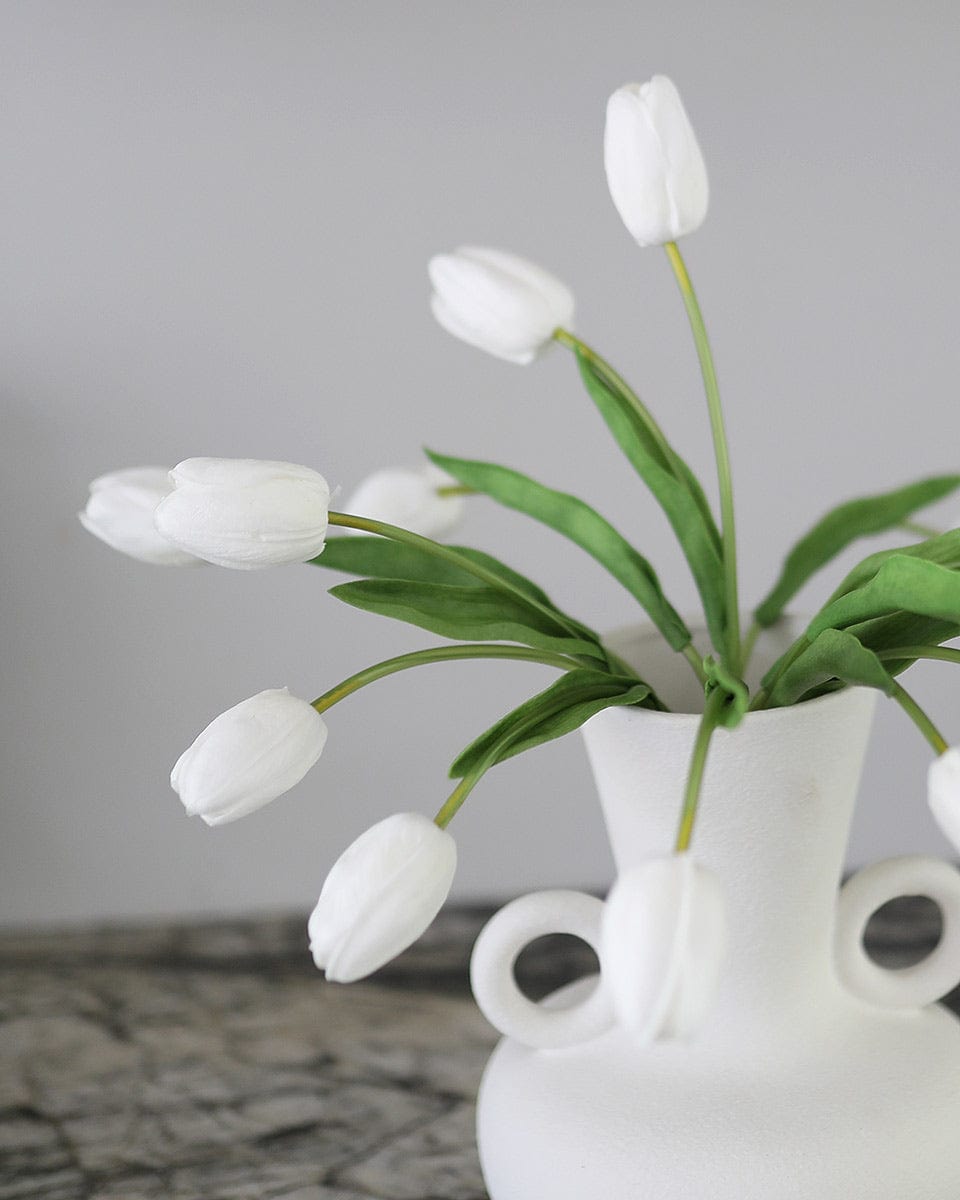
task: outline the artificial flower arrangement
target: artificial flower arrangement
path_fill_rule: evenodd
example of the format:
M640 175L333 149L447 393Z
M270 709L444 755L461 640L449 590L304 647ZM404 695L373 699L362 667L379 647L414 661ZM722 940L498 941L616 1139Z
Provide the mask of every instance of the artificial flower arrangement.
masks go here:
M256 569L304 561L359 577L330 589L333 596L359 608L411 623L453 642L369 666L308 703L283 689L260 692L215 718L176 762L170 780L187 811L214 826L253 812L299 782L320 757L328 733L322 714L359 689L393 673L436 662L480 658L527 660L557 668L556 682L510 712L463 750L449 771L457 783L432 820L420 813L395 813L361 834L332 867L308 924L312 955L329 979L348 983L374 971L420 936L441 908L455 875L456 848L447 826L485 773L500 762L572 731L611 705L667 711L656 691L588 625L565 611L532 581L484 551L446 544L468 496L483 494L559 532L600 563L628 591L703 690L704 703L684 796L678 796L678 832L673 850L622 875L606 905L600 955L619 1011L654 1038L667 1028L636 1009L640 993L657 1003L657 987L636 982L661 945L677 937L682 909L684 938L707 926L721 939L722 883L690 857L698 800L712 735L720 727L734 731L748 712L799 704L849 685L874 688L897 702L937 755L929 771L929 802L944 832L960 848L960 759L899 679L921 658L960 663L960 651L943 645L960 634L960 529L940 533L913 522L914 513L960 487L958 474L932 478L845 503L825 514L787 554L779 577L741 631L732 479L718 384L704 320L677 240L699 228L708 210L708 182L700 149L674 84L660 76L616 91L608 102L604 152L609 191L626 228L640 246L663 246L679 287L702 370L719 480L719 520L693 472L666 437L645 403L605 359L572 331L574 299L564 284L536 265L503 251L468 246L430 261L433 314L449 333L510 363L529 364L552 343L570 350L587 395L673 528L698 589L713 653L702 656L647 559L586 502L503 466L432 453L425 470L383 470L362 484L341 512L330 510L330 489L316 470L287 463L194 457L174 467L122 470L96 480L81 520L87 529L115 548L149 563ZM897 530L913 532L920 540L872 553L852 569L752 693L743 680L758 633L775 624L806 580L859 537ZM700 965L714 975L719 961L715 945ZM612 947L630 944L629 969ZM702 970L695 981L699 996L710 992Z

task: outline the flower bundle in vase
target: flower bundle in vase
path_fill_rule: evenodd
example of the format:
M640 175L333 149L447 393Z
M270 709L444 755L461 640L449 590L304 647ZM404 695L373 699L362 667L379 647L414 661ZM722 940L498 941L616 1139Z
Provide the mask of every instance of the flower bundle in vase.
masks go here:
M338 512L323 477L308 467L268 461L193 458L172 469L123 470L95 481L82 521L109 545L149 562L173 566L207 562L241 570L304 562L357 577L330 589L333 596L358 608L411 623L447 642L366 667L309 702L278 689L259 693L217 717L179 758L170 779L187 811L213 826L251 813L299 782L320 757L328 733L322 715L361 688L396 672L439 662L478 658L531 661L557 669L556 682L508 713L461 752L450 767L455 786L433 815L395 812L361 834L331 869L308 925L313 958L331 980L351 982L376 970L425 931L448 895L457 863L450 822L487 771L517 754L603 720L685 732L683 769L669 803L675 834L654 852L618 856L619 877L606 903L568 893L547 893L507 907L480 938L472 974L478 1002L494 1023L534 1053L564 1053L619 1032L633 1048L668 1046L671 1054L709 1023L726 968L725 944L738 938L727 898L739 880L724 877L723 854L698 854L698 813L710 821L711 748L720 742L731 755L748 730L778 730L792 711L824 715L825 731L848 698L880 692L898 705L935 752L929 775L929 804L947 835L960 847L960 759L901 681L920 659L960 663L960 652L944 644L960 635L960 529L941 532L916 524L916 513L960 488L960 475L939 476L849 501L821 517L787 554L779 577L741 629L732 476L716 371L703 317L677 240L699 228L708 210L708 174L675 85L661 76L616 91L608 103L604 155L612 201L638 246L662 246L677 282L700 363L717 465L719 512L635 389L573 329L573 298L566 286L540 267L504 251L466 246L430 261L433 315L454 336L510 363L530 364L552 344L569 351L583 389L641 481L660 505L678 540L702 601L708 651L704 654L645 556L588 503L508 467L431 452L423 470L388 469L368 479ZM689 675L702 699L694 715L677 715L636 656L560 606L535 583L489 553L447 542L468 497L486 496L562 535L600 564L634 598L674 673ZM522 940L555 927L562 908L562 926L596 943L602 976L589 998L538 1013L504 979ZM785 609L806 581L858 538L886 532L913 535L909 543L866 556L786 642L751 690L744 677L761 633L786 628ZM569 1192L563 1171L524 1175L501 1170L510 1134L500 1131L490 1137L484 1163L495 1200L524 1195L635 1196L635 1180ZM935 892L948 915L960 902L951 867L922 877L917 889ZM939 959L938 996L960 977L960 952L951 940ZM850 1195L846 1174L835 1168L836 1191L819 1179L819 1197ZM880 895L864 883L857 919ZM837 968L855 991L858 967ZM904 867L896 881L910 887L917 879ZM762 819L776 822L776 796Z

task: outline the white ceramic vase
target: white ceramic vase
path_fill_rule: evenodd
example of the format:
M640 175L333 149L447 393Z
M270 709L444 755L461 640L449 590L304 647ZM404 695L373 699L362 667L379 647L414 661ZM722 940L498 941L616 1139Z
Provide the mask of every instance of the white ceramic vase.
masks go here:
M596 945L602 901L562 890L525 896L498 912L479 938L471 967L475 996L487 1016L505 1035L486 1068L478 1100L478 1142L490 1200L955 1200L960 1194L960 1022L934 1002L960 981L960 873L941 860L913 857L888 860L860 872L839 891L847 838L874 707L874 693L850 688L793 708L751 714L736 732L718 731L711 749L692 850L695 859L716 871L727 903L728 943L718 994L707 1021L694 1040L640 1046L617 1024L601 977L575 984L537 1006L516 988L512 966L522 947L548 932L571 932ZM679 712L611 709L590 720L584 732L618 871L671 850L696 726L696 683L690 693L655 638L635 633L610 640ZM927 894L940 905L945 923L941 943L921 964L893 972L876 966L863 950L862 933L869 916L887 900L903 894ZM791 632L783 629L758 664L771 661Z

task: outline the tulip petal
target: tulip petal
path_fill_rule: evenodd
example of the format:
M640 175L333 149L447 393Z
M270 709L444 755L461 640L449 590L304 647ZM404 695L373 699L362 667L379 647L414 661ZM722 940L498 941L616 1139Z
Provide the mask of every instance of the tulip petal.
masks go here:
M608 100L604 142L604 163L612 200L629 231L641 246L670 242L698 228L707 214L709 187L705 164L695 135L675 85L666 76L656 76L645 84L629 84L617 90Z
M600 960L620 1021L642 1045L663 1036L690 1037L706 1017L714 995L725 943L724 904L719 884L713 873L694 863L686 853L648 861L621 874L608 899L603 919Z
M928 772L928 801L935 820L955 849L960 850L960 748L952 747L933 761Z
M432 922L449 892L456 866L456 846L452 837L420 813L399 813L386 818L360 835L338 859L328 875L308 925L311 952L318 967L324 968L330 981L350 983L373 972L416 940Z
M154 516L158 531L171 541L204 560L235 569L255 569L309 560L322 551L327 531L330 490L325 478L308 468L280 462L199 458L184 461L170 473L176 489L159 505Z
M200 565L201 560L171 542L156 529L154 522L154 510L172 489L168 469L159 467L139 467L125 469L105 474L92 481L87 506L77 515L84 528L112 548L140 561L155 565L172 566Z
M298 783L321 755L327 736L327 726L309 703L293 696L285 688L264 691L239 703L213 720L176 762L170 781L189 815L199 815L210 826L222 824L253 812Z

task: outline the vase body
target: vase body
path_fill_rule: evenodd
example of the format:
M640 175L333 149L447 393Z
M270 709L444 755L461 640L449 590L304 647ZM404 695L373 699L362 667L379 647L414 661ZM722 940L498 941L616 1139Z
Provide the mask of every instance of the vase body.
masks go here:
M692 853L722 881L729 934L718 990L706 1022L693 1039L639 1045L612 1019L571 1044L540 1049L506 1036L485 1071L478 1104L478 1139L490 1200L954 1200L960 1195L960 1024L943 1008L927 1002L930 986L940 995L960 977L954 915L957 897L947 866L913 858L865 895L851 894L844 941L838 942L838 893L850 823L874 707L874 693L852 688L793 708L750 714L737 731L717 731L708 758ZM583 731L618 871L670 852L698 717L614 707L589 721ZM886 973L863 958L858 935L870 910L906 887L933 894L950 914L950 946L941 946L931 981L927 965ZM574 1009L601 981L581 981L545 1003Z

